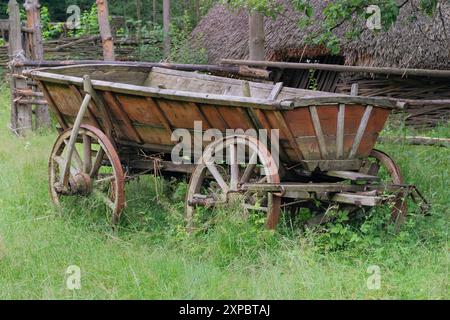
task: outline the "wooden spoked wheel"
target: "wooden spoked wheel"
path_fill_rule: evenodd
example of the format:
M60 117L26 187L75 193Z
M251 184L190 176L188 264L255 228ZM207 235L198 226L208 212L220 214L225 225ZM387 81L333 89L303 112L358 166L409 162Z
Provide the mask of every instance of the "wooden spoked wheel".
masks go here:
M217 141L211 144L206 148L200 161L192 175L187 194L186 205L186 217L189 231L196 229L195 222L197 212L200 207L214 208L218 206L230 204L237 198L241 199L246 212L255 210L266 215L268 229L275 229L279 221L281 198L273 193L240 193L241 186L246 183L280 183L277 164L265 146L256 138L243 135L235 135Z
M374 149L364 165L363 169L367 174L380 177L382 184L387 184L402 185L405 183L399 167L391 157L384 152ZM392 195L392 199L388 202L392 203L392 219L396 224L398 228L405 220L407 213L407 209L406 196L405 192L400 191Z
M69 129L60 134L53 148L49 161L49 186L51 198L55 204L59 205L62 197L67 196L93 196L97 199L96 203L104 205L108 213L111 217L114 225L119 222L120 216L125 203L124 182L124 173L118 155L109 139L99 129L84 124L80 129L74 151L71 160L70 173L68 186L64 188L63 181L63 172L68 154L67 146L73 130Z

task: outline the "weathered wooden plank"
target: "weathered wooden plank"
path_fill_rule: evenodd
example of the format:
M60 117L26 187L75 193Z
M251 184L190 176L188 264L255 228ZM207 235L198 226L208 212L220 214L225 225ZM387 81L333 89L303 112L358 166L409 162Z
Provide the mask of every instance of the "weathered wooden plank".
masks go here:
M195 103L189 102L191 103L188 103L197 113L204 125L205 123L207 127L207 129L211 129L214 128L210 122L201 108Z
M344 157L344 146L345 124L345 105L340 103L339 107L337 124L336 139L337 159L343 159Z
M362 161L358 159L353 159L351 160L305 160L301 161L308 170L313 171L318 168L322 171L328 171L337 170L341 171L354 170L359 170L361 166Z
M131 136L132 139L137 142L141 144L143 143L143 139L142 138L139 134L136 129L131 122L131 121L127 114L125 113L120 101L110 92L105 92L104 96L106 101L111 108L115 111L115 113L124 124L124 125L126 129L127 136Z
M270 94L269 95L268 100L276 100L279 95L281 92L283 88L283 82L278 82L273 88Z
M327 176L340 178L348 180L357 181L380 181L380 178L376 176L369 175L357 172L347 171L329 171L327 172L323 172L323 174Z
M90 104L87 109L87 113L89 117L95 125L95 126L103 131L104 131L103 127L101 125L97 119L97 118L92 110ZM74 93L74 95L78 100L79 105L81 105L84 98L77 86L71 85L69 85L70 90Z
M42 81L39 84L39 88L40 88L46 100L54 113L56 118L57 118L58 122L62 127L63 129L67 129L69 127L66 121L60 111L57 105L50 94L45 85Z
M384 136L379 138L379 141L383 142L394 143L404 143L412 145L434 146L441 147L450 147L450 139L446 138L442 138L420 137L409 136L403 137L396 137Z
M414 69L397 68L387 67L383 68L375 67L353 66L349 66L328 64L306 63L280 62L262 61L253 61L230 59L222 59L221 62L223 64L252 66L259 67L280 68L285 69L320 70L342 72L361 73L388 74L399 75L405 77L409 75L424 76L429 76L449 78L450 76L450 71L446 70L436 70Z
M279 128L285 133L289 141L289 143L291 147L294 151L297 157L296 161L300 161L300 160L304 159L302 151L301 151L299 146L297 143L293 134L284 117L283 113L278 111L274 111L274 114L277 120L280 124Z
M359 206L365 206L374 207L379 205L383 202L381 197L360 195L348 193L338 193L332 197L332 201L338 202L340 203L351 204Z
M336 94L314 97L308 96L301 99L297 99L282 101L275 101L264 99L222 95L182 91L163 89L103 81L95 80L93 83L95 89L135 95L140 96L158 98L162 98L187 102L194 102L232 107L241 106L272 110L291 110L298 107L308 107L312 105L322 105L343 103L346 104L367 104L379 106L383 108L400 108L397 104L386 98L358 97L354 97ZM81 85L82 79L79 77L68 76L39 71L32 71L31 74L34 78L56 83L72 84Z
M162 112L160 107L157 102L153 99L149 97L146 98L146 99L150 108L151 109L153 114L156 114L160 122L166 129L170 135L172 134L173 130L171 123L169 121L163 112Z
M350 152L349 157L351 159L355 157L357 153L362 140L364 134L371 115L373 108L373 106L368 105L370 106L367 106L364 114L357 132L352 148Z
M359 84L357 83L353 83L351 87L351 96L357 96L359 92Z
M319 144L319 148L322 156L322 159L328 159L328 155L327 151L326 144L319 118L317 110L318 109L314 106L310 106L310 111L317 139Z

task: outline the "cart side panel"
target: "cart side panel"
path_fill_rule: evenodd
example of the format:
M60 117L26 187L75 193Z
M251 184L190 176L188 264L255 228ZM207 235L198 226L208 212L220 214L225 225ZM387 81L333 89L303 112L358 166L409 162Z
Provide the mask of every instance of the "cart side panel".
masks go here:
M224 131L230 127L223 117L220 112L214 105L200 104L199 103L199 108L207 120L209 124L210 128L215 128L221 131L222 132L226 132Z
M82 98L80 94L75 87L70 87L70 86L52 83L46 83L44 84L50 98L54 103L56 108L63 120L68 126L72 126L78 113L81 104ZM85 116L83 120L83 124L87 124L95 127L101 129L99 126L99 122L91 104L89 108L89 112ZM64 125L61 122L60 125Z
M390 113L390 109L378 108L373 108L372 114L368 123L364 134L359 148L357 153L357 157L363 158L368 157L371 153L376 143L380 133L383 129L385 124L388 119Z
M285 118L295 138L295 140L302 153L305 160L338 160L338 155L337 144L338 138L338 115L340 106L336 104L337 105L317 106L314 109L306 107L285 112ZM389 109L375 107L373 109L356 153L355 158L363 158L368 157L376 142L379 133L382 129L389 115ZM344 127L343 148L343 159L348 159L353 146L364 115L368 106L354 105L345 105ZM318 121L314 122L313 115L314 110L317 113L316 117Z

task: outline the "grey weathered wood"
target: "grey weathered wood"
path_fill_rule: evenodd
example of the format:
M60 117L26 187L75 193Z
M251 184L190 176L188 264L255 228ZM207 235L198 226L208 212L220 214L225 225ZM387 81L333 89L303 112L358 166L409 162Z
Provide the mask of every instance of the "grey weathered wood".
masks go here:
M353 83L351 87L351 95L353 96L357 96L359 92L359 84L357 83Z
M239 166L237 156L237 144L233 144L229 146L230 152L230 188L233 192L238 190L239 176Z
M251 97L251 92L250 85L248 81L243 81L243 86L242 90L243 92L243 97Z
M358 150L364 134L369 120L372 112L373 108L372 106L367 106L356 135L355 138L349 157L350 159L354 158Z
M9 16L9 33L10 31L9 38L9 52L12 57L16 56L18 54L22 53L23 49L22 44L22 37L20 17L20 13L19 6L16 0L9 0L8 6Z
M276 100L279 95L281 92L283 88L283 84L282 82L278 82L277 85L276 83L268 98L268 100Z
M349 160L316 160L300 161L309 171L315 171L318 167L321 171L340 170L356 170L360 169L362 162L360 159L353 159Z
M40 7L39 0L26 0L24 6L26 10L27 16L27 27L33 29L34 31L30 37L32 40L31 47L32 49L31 54L31 58L36 61L40 61L44 60L44 51L42 35L40 13ZM36 128L50 128L50 117L48 107L46 104L36 104L35 111L35 118ZM32 89L36 92L36 86Z
M94 80L93 83L96 88L109 90L143 96L152 96L151 92L158 94L164 94L166 98L177 100L184 100L193 102L214 103L222 105L234 105L241 106L240 101L243 106L249 106L248 102L253 106L268 109L274 109L266 106L273 106L280 110L290 110L299 107L307 107L313 105L335 105L340 103L347 104L368 104L386 108L399 108L396 103L384 98L364 97L354 97L338 94L333 94L325 93L320 95L316 92L298 89L291 89L287 88L283 89L283 94L286 90L291 96L301 96L297 99L286 99L274 101L254 97L250 99L249 98L216 94L209 94L197 92L192 92L172 90L159 90L155 88L133 85L122 83ZM81 84L83 80L79 77L69 76L40 71L32 71L31 75L36 78L58 83L66 83ZM234 84L242 86L241 80L223 78L197 74L188 73L188 74L176 70L162 69L166 72L181 77L197 77L201 79L209 80L213 79L225 83ZM265 84L252 83L252 88L267 88L272 91L273 86ZM189 97L201 97L205 100L189 100Z
M170 161L163 161L157 160L157 169L162 171L173 172L186 173L191 174L195 169L196 165L192 164L175 164ZM150 169L155 169L155 160L134 160L130 162L130 167L137 169L149 170Z
M28 88L25 78L20 78L14 77L14 74L21 74L23 68L13 67L11 69L11 76L10 83L12 100L11 111L11 127L14 132L20 135L25 135L32 130L32 107L28 104L21 104L20 101L16 101L17 97L13 94L15 90L24 90ZM20 56L23 56L24 52L22 45L22 31L20 19L20 11L16 0L10 0L8 4L9 14L9 48L10 60L15 59Z
M332 197L332 201L341 203L357 205L358 206L365 206L374 207L379 205L383 202L381 197L360 195L348 193L338 193Z
M320 152L322 156L322 159L326 159L329 157L328 156L325 139L320 122L316 106L310 106L310 112L312 120L319 146Z
M339 107L337 123L337 133L336 137L337 159L343 159L344 157L344 145L345 125L345 108L346 108L345 104L340 104Z
M310 192L326 194L332 193L363 192L370 192L377 191L381 193L386 192L398 192L401 190L408 190L409 186L383 184L374 184L366 185L360 184L318 183L247 183L241 186L242 191L268 192L279 193Z
M450 147L450 139L448 138L441 138L419 137L410 136L402 137L398 137L382 136L384 137L379 137L379 141L381 142L396 143L403 143L413 145L433 146L442 147Z
M211 174L214 178L221 188L224 194L225 194L230 190L229 187L218 170L216 165L212 160L212 163L207 163L206 165Z
M339 72L362 73L385 74L398 75L406 77L409 76L428 76L450 78L450 70L434 70L418 69L396 68L387 67L383 68L373 67L351 66L325 64L303 63L280 62L258 61L253 61L229 59L222 59L221 64L241 65L287 69L314 70L334 71Z
M246 183L248 182L251 177L252 174L257 165L258 156L257 152L253 152L249 159L249 162L246 168L245 169L240 181L241 184Z
M83 136L83 146L84 150L83 154L84 154L83 168L83 172L88 173L92 170L92 144L91 137L85 134Z
M190 64L177 64L160 62L162 63L139 62L129 61L108 61L107 65L114 66L134 66L142 68L148 68L150 72L153 67L183 71L194 71L214 73L224 74L222 73L241 75L239 76L263 79L268 79L270 75L269 71L261 69L250 68L245 66L240 66L236 67L232 66L208 65ZM15 66L22 67L36 67L34 68L47 67L77 66L84 65L105 65L104 60L75 60L53 61L43 60L45 61L35 61L26 59L24 60L14 62ZM81 40L85 41L87 39L81 39ZM234 80L238 81L240 80L234 79Z
M380 179L379 177L360 173L359 172L345 171L330 171L322 173L327 176L340 178L355 181L379 181Z

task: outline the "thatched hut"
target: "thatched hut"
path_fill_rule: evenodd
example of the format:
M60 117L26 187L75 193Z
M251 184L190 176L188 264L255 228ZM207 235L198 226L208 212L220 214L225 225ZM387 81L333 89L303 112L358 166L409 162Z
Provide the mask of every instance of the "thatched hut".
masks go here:
M344 24L335 30L342 40L341 51L335 56L323 45L309 45L304 41L310 33L318 30L322 12L329 0L313 0L317 24L303 30L298 27L300 15L290 4L289 0L278 0L285 5L285 9L275 20L265 17L266 47L266 59L272 61L305 62L365 66L434 69L450 69L450 3L441 3L440 12L434 18L417 15L417 19L411 19L417 9L418 0L412 0L401 9L401 14L395 25L387 32L379 32L366 29L359 40L347 41L344 36L349 26ZM351 83L358 81L361 95L378 95L412 99L450 99L450 79L440 79L413 77L381 76L354 74L353 75L326 71L311 72L299 70L273 70L274 81L283 81L286 86L302 88L309 88L313 86L319 90L335 92L349 92ZM248 58L248 13L244 10L232 10L221 5L216 5L199 24L193 32L195 46L205 49L210 63L220 63L221 58L242 59ZM427 106L428 124L434 124L443 116L448 118L450 111L448 106Z

